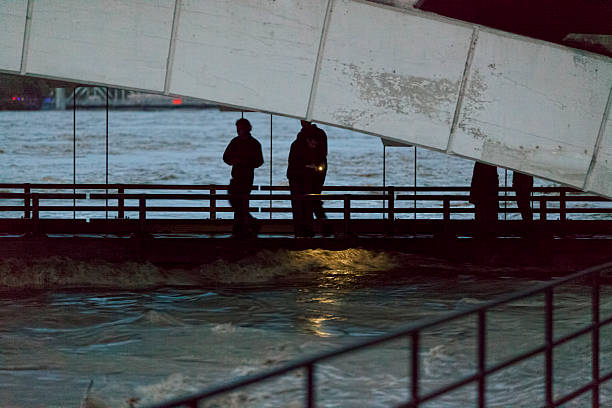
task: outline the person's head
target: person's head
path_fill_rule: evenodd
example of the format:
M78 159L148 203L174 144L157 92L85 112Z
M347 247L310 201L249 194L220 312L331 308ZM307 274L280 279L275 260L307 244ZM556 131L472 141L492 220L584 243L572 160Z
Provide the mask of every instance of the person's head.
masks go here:
M238 136L247 136L251 134L251 122L244 118L241 118L236 121L236 131L238 134Z
M305 127L311 126L311 122L304 120L300 120L302 128L307 128Z

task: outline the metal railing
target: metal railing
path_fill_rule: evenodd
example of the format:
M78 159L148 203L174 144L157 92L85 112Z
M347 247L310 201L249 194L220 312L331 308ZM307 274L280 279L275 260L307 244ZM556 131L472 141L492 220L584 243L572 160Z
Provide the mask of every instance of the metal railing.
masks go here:
M477 407L486 408L487 382L488 377L504 369L540 355L544 355L544 398L546 408L558 407L586 393L591 391L591 407L596 408L601 406L600 385L612 379L612 371L602 373L600 369L600 331L602 327L612 323L612 317L600 317L600 289L603 273L612 271L612 262L589 268L565 277L521 291L504 296L492 301L460 311L449 313L439 317L425 319L403 328L379 337L363 341L331 351L304 358L258 374L248 376L186 396L149 406L149 408L197 407L208 399L299 370L305 370L304 390L305 394L304 406L311 408L316 406L317 398L317 365L340 356L349 357L352 353L377 346L397 339L410 338L410 356L407 362L411 369L410 381L407 385L410 399L398 407L417 408L429 401L447 394L469 384L477 384ZM477 316L476 373L426 393L421 392L421 380L420 337L424 330L473 315ZM544 344L491 365L487 365L487 313L493 308L538 294L544 294ZM591 337L591 380L586 384L570 390L558 398L554 398L554 376L553 355L555 348L588 333ZM554 310L554 290L565 283L590 280L591 290L591 323L585 327L555 339L553 326Z
M207 214L211 220L216 219L219 213L232 213L231 207L219 205L220 201L228 200L227 189L228 185L180 185L144 184L0 184L0 200L11 203L0 205L0 212L14 212L23 214L22 218L39 218L42 213L72 213L75 218L78 212L85 212L123 219L129 211L144 217L152 213L180 213ZM326 202L325 212L332 214L341 214L346 221L350 220L351 214L377 214L391 220L411 215L436 214L449 221L453 216L474 214L474 208L469 202L469 187L395 187L325 186L323 194L303 198L322 200ZM537 187L533 189L532 202L539 204L533 208L540 220L547 220L550 214L557 214L560 221L567 220L569 214L594 214L605 215L612 214L612 201L564 187ZM279 206L278 202L289 203L291 198L288 186L254 186L249 202L261 204L250 208L252 212L275 214L292 214L290 205ZM500 187L499 202L505 204L498 209L500 214L519 213L517 208L507 206L516 202L512 189ZM177 205L184 201L202 202L206 205ZM162 190L172 192L158 193Z

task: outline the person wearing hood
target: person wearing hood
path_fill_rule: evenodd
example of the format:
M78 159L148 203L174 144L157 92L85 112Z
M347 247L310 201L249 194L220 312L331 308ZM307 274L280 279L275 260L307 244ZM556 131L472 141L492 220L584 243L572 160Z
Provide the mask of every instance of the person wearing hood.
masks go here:
M328 151L327 144L327 136L324 130L323 130L316 125L308 121L302 120L301 123L302 128L298 135L299 139L300 134L304 135L315 140L316 144L314 156L314 163L316 166L317 171L313 173L312 186L312 194L321 194L325 180L327 171L327 155ZM312 209L315 215L318 220L323 220L327 218L321 200L312 200Z
M321 161L321 155L322 147L320 144L320 136L315 131L305 131L304 128L298 134L296 139L291 146L288 160L287 177L289 182L292 198L291 199L295 233L296 237L311 237L314 235L313 224L313 200L307 198L306 195L315 193L319 187L321 177L320 173L324 171L325 167Z

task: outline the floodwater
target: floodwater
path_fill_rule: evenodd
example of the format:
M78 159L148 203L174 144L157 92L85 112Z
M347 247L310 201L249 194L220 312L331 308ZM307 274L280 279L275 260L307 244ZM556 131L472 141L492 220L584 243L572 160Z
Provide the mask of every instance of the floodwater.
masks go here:
M437 260L390 252L355 249L332 251L315 249L300 251L264 251L236 263L218 261L188 270L163 268L146 263L111 264L98 259L87 262L58 258L38 260L0 259L0 407L79 407L92 380L91 395L111 407L141 406L191 392L314 353L376 336L425 318L474 306L508 291L519 290L539 282L511 277L511 269L483 270L475 265L453 265ZM230 169L220 158L234 131L233 123L241 113L208 110L170 110L166 111L111 111L109 135L109 183L227 183ZM43 111L39 112L0 112L0 157L3 168L0 182L72 183L72 112ZM317 368L318 404L325 407L384 407L407 400L410 381L408 340L404 340L327 362ZM424 392L474 372L476 323L472 318L426 331L422 343L421 356ZM487 346L490 365L518 351L526 351L543 343L543 299L537 296L494 309L487 321L490 330ZM329 127L329 185L382 185L382 145L378 138ZM488 407L527 407L544 405L544 360L540 357L507 369L489 380ZM76 176L77 183L103 183L105 179L105 111L77 111ZM229 407L302 407L304 373L294 374L219 398L206 406ZM555 352L555 395L590 381L590 338L584 335ZM471 176L472 162L418 149L418 185L468 185ZM590 318L589 287L573 283L556 292L555 336L586 326ZM272 184L285 184L286 160L290 144L299 129L299 120L273 117ZM387 148L386 185L412 185L414 148ZM270 115L246 113L264 150L266 164L256 171L256 185L270 183ZM426 407L474 407L475 386L468 386ZM606 330L602 335L601 367L606 371L612 361L612 337ZM612 291L606 286L602 295L602 320L612 312ZM601 396L605 406L612 403L609 386ZM584 397L566 406L588 406Z
M221 160L224 149L235 134L234 122L241 116L240 112L220 112L216 109L202 110L184 110L156 111L111 111L109 115L108 164L108 183L207 184L229 184L230 168ZM73 138L73 111L0 112L0 130L4 136L0 149L3 171L0 182L27 183L82 183L106 183L106 119L104 110L83 110L76 113L76 144ZM411 147L387 147L383 164L383 146L379 138L346 130L323 126L328 134L329 153L326 185L331 186L383 186L383 182L388 186L413 186L415 177L415 149ZM301 125L298 120L274 116L271 121L270 115L258 113L244 113L253 125L253 134L261 143L265 162L255 173L255 185L288 185L286 174L288 151ZM471 161L423 149L416 149L416 177L418 186L469 186L473 165ZM72 217L72 211L60 213L43 212L40 217ZM104 213L79 212L77 216L83 218L105 217ZM382 202L356 201L352 206L382 206ZM508 176L500 169L500 183L511 185L511 171ZM402 201L395 206L412 207L412 201ZM171 217L195 217L191 214L172 213ZM170 214L150 213L148 218L165 217ZM441 206L442 202L423 202L424 206ZM53 201L55 205L70 205L73 201ZM219 218L232 218L232 213L218 213ZM269 201L253 202L253 206L267 206ZM341 202L327 202L328 206L343 207ZM275 202L276 206L289 208L288 202ZM441 217L441 214L427 214L423 217ZM357 213L354 217L367 217L372 215ZM291 217L289 212L274 217ZM167 201L149 204L167 205ZM458 202L453 205L464 206L469 204ZM398 213L398 218L412 215ZM81 201L85 206L92 201Z

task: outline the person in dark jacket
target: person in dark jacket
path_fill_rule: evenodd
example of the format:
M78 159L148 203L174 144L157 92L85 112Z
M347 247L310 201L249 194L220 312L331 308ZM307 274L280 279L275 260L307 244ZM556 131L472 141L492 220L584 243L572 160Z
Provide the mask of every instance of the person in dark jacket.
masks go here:
M292 143L288 160L287 177L289 182L292 198L292 208L295 232L296 237L309 237L314 235L313 226L313 209L312 200L305 199L304 195L314 193L320 181L320 177L318 174L321 170L319 145L317 136L315 132L302 131L298 133L296 140Z
M515 171L513 173L512 186L516 194L517 205L520 211L523 220L528 221L533 221L533 212L530 203L531 190L533 189L534 180L532 176Z
M256 219L249 214L249 195L253 187L254 169L260 167L264 162L260 143L255 138L251 136L251 123L246 119L242 118L236 121L237 136L233 138L227 147L223 155L224 162L232 166L231 178L228 192L230 195L230 203L234 212L234 223L233 232L235 236L242 237L256 234L257 229Z
M312 194L321 194L325 180L327 171L327 136L325 132L314 124L308 121L302 120L301 123L302 128L298 135L298 139L301 133L302 134L309 138L313 139L316 143L314 155L314 164L317 170L312 177ZM312 209L317 219L321 220L327 218L323 208L322 200L312 200Z
M474 166L469 199L470 203L475 204L475 218L479 234L488 234L491 229L498 218L498 204L499 200L498 195L499 183L497 171L496 167L484 163L476 162Z

